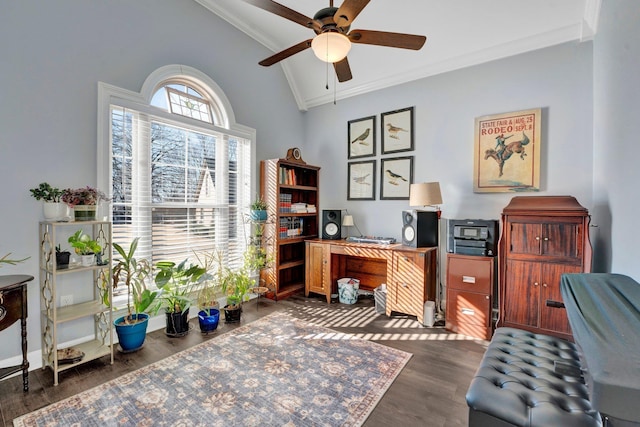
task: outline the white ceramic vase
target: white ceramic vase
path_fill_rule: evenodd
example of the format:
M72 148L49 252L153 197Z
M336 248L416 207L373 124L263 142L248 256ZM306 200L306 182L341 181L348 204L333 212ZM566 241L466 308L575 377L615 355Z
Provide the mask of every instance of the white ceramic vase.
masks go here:
M45 220L50 221L62 221L68 219L68 207L66 203L60 202L46 202L46 200L43 204L43 211Z
M81 255L81 265L86 267L91 266L94 264L95 260L95 254L91 254L87 255Z

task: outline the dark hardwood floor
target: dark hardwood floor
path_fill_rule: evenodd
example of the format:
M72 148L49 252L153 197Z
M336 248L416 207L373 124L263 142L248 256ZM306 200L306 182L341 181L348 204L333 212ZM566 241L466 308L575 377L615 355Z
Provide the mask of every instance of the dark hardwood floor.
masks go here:
M376 342L412 353L411 359L366 421L365 427L412 426L429 427L452 426L466 426L468 418L465 394L488 343L448 332L441 326L430 328L423 327L412 317L399 314L389 317L375 313L373 298L362 297L354 306L335 303L328 305L323 298L295 296L279 302L261 299L257 307L255 300L245 304L242 325L277 310L284 310L300 318L306 319L344 333L351 333ZM160 330L149 333L142 349L136 353L124 354L116 351L114 364L110 365L107 357L87 363L61 373L59 386L53 386L53 375L49 369L37 369L29 373L30 391L22 392L22 378L18 375L0 382L0 427L11 426L14 418L70 396L209 339L213 339L237 326L226 324L221 320L218 330L211 335L200 334L196 319L192 319L193 329L186 337L170 338Z

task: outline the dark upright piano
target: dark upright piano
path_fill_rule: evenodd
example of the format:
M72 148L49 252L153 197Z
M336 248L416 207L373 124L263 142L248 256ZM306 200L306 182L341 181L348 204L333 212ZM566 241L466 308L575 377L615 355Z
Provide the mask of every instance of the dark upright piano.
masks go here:
M574 338L582 353L581 357L592 406L601 413L607 427L640 427L640 284L629 277L619 274L585 273L583 274L564 274L561 279L561 291Z

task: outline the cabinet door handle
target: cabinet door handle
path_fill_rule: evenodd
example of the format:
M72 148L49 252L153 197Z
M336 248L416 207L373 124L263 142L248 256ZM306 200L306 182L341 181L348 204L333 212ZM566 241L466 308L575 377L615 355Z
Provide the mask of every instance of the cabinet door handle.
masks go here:
M543 287L547 287L548 285L545 283L543 283Z
M550 238L546 237L542 240L547 241L549 241L549 239Z
M539 286L539 283L538 282L534 282L534 286L537 286L535 287Z
M467 315L471 315L471 316L475 315L475 310L468 308L462 308L461 310L461 314Z
M476 278L473 276L464 276L463 274L462 279L462 281L465 283L474 283L476 282Z
M537 235L535 238L536 241L539 241L540 239L539 235L538 237Z
M489 295L485 295L485 299L488 300L490 299Z
M401 285L402 287L407 288L408 286L408 284L406 283L401 283Z

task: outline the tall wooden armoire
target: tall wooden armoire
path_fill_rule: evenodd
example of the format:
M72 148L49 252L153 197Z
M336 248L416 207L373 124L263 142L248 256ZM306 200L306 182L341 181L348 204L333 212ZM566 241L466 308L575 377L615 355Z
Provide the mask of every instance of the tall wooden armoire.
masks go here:
M591 272L592 249L589 239L589 213L573 196L515 196L502 211L502 232L499 244L499 305L500 309L498 326L506 326L572 339L571 331L560 291L560 278L563 273L574 273Z

